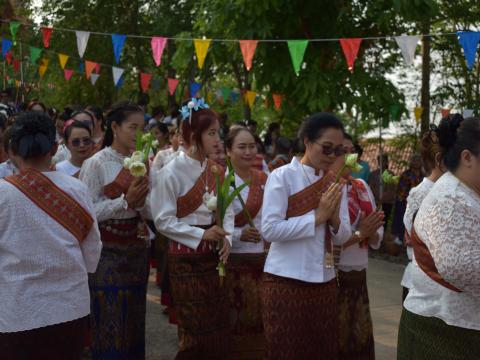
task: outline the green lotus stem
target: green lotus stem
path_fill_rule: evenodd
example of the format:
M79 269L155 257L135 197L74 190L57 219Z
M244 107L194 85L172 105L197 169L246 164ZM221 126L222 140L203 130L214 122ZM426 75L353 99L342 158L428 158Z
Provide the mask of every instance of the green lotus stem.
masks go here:
M342 174L347 167L347 166L348 165L344 164L340 171L338 173L336 177L335 183L338 183Z

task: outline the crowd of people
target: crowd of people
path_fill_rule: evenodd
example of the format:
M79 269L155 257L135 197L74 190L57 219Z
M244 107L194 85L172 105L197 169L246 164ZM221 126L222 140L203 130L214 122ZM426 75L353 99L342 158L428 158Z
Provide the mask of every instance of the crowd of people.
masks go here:
M144 359L147 286L151 267L156 267L156 279L169 320L178 327L178 359L375 359L375 350L367 284L368 252L380 248L389 218L394 235L406 244L410 262L403 277L404 301L398 341L398 359L480 359L480 320L477 313L480 303L480 245L476 239L480 222L480 119L450 115L424 135L420 144L421 155L414 155L408 169L402 174L398 185L382 183L382 173L388 169L388 156L378 157L379 168L372 172L361 156L362 150L333 113L316 112L302 122L296 140L283 137L279 123L271 123L263 140L257 134L257 125L253 120L228 122L227 117L214 111L201 99L191 99L167 116L157 107L148 115L145 108L129 101L119 102L106 111L94 106L56 111L35 100L15 112L2 96L0 111L0 281L0 353L2 359L79 359L87 354L93 359ZM136 174L127 167L142 133L151 133L156 145L146 156L146 173ZM229 191L239 191L225 211L220 211L220 186L230 171L234 172ZM346 156L357 154L361 169L345 166Z

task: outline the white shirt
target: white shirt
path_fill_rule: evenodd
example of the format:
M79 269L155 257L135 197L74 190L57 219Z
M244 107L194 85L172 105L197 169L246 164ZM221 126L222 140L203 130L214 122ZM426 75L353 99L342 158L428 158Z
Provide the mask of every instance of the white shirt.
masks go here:
M415 187L410 190L407 200L407 205L406 210L404 216L404 223L406 231L411 234L413 218L414 214L418 211L423 200L427 195L431 188L433 187L434 183L426 177L424 177L421 183ZM410 289L412 285L412 270L413 266L411 261L410 261L406 267L401 281L401 285L406 288ZM407 246L407 255L409 259L412 260L413 254L413 249L411 246Z
M111 199L105 196L103 190L105 186L113 182L119 173L123 169L125 156L117 152L110 147L106 147L92 156L83 163L80 173L79 179L87 185L93 200L96 215L99 223L111 219L125 219L137 217L137 211L132 209L125 208L124 194L115 199Z
M327 282L336 277L333 269L324 267L324 250L325 223L315 227L315 209L301 216L286 219L289 196L298 192L323 177L322 171L317 177L313 168L302 164L294 157L291 163L276 169L270 174L265 187L264 200L262 211L262 236L271 243L265 266L264 271L276 275L300 280L308 282L320 283ZM334 244L341 245L351 237L351 229L348 217L348 207L346 190L344 187L340 210L341 224L336 234L332 234L332 240Z
M209 210L204 203L192 213L182 218L177 218L177 199L187 193L194 185L204 170L207 162L205 160L203 164L182 152L172 160L157 173L151 193L151 211L157 230L165 236L190 248L196 249L200 243L205 230L191 225L211 225L214 219L212 211ZM227 210L224 221L223 228L232 235L234 227L234 217L231 205ZM226 237L231 244L231 235ZM208 175L213 177L214 173L208 172ZM213 188L208 191L213 194Z
M87 272L94 273L100 257L101 245L97 222L95 221L89 234L81 243L67 230L50 216L38 207L17 188L4 180L0 180L0 261L0 332L14 332L34 329L77 319L90 314L90 298ZM59 172L45 172L44 174L60 188L75 199L95 219L93 206L86 186L76 179Z
M451 173L447 172L436 182L422 203L416 217L414 224L416 233L429 249L439 273L443 279L463 292L458 293L448 289L433 280L420 269L414 256L412 272L412 286L404 303L404 307L411 312L422 316L439 318L451 325L469 329L480 330L480 243L478 239L480 232L480 196L462 183Z
M64 173L70 176L74 176L77 172L79 172L81 168L74 165L69 161L71 160L65 160L56 164L55 168L56 170Z
M249 228L250 226L247 222L247 224L241 227L235 227L234 229L232 238L233 242L231 252L234 253L264 253L264 242L263 240L257 243L241 241L241 235L244 228ZM236 215L242 212L243 210L240 200L236 196L233 202L233 210ZM253 220L255 228L261 231L261 208ZM240 193L244 202L246 203L249 195L250 187L246 186ZM237 188L244 183L242 179L235 173L235 184Z
M171 147L167 149L159 151L154 158L152 163L151 166L151 170L155 172L157 172L167 164L174 158L184 151L184 147L180 146L179 147L176 151Z
M53 157L52 160L52 164L56 164L62 161L67 160L71 158L71 154L69 150L64 143L60 144L59 145L56 153Z
M343 271L353 271L351 270L359 271L368 268L368 248L361 248L358 243L348 247L342 250L339 265L339 269ZM364 185L367 190L370 201L372 203L373 209L376 209L376 204L374 196L370 188L366 182L361 179L356 179L361 181ZM380 247L383 236L383 227L380 227L377 231L380 241L375 245L368 245L373 249L379 249ZM360 212L355 220L351 225L352 231L353 233L357 230L360 220L361 215ZM348 191L349 191L351 186L349 184ZM347 217L350 219L350 216Z
M0 179L1 179L7 176L15 174L19 172L16 166L12 163L10 159L8 159L8 160L0 164Z

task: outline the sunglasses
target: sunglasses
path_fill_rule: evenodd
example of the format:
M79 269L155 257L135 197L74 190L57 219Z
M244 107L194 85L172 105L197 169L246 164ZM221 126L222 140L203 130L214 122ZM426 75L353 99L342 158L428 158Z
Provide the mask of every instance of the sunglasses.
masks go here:
M345 155L346 152L344 147L340 145L341 146L334 147L333 145L329 144L324 144L316 143L316 144L321 146L322 147L322 151L324 155L329 156L333 154L337 157Z
M92 140L91 139L87 137L88 138L77 139L73 139L71 142L72 146L75 147L79 147L83 142L83 145L88 146L92 144Z

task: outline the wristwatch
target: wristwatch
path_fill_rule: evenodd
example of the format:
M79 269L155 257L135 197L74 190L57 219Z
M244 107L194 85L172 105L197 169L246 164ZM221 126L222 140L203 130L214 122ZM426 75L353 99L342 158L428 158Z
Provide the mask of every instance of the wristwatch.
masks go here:
M360 239L362 239L361 232L358 230L357 229L354 233L354 235L358 237Z

